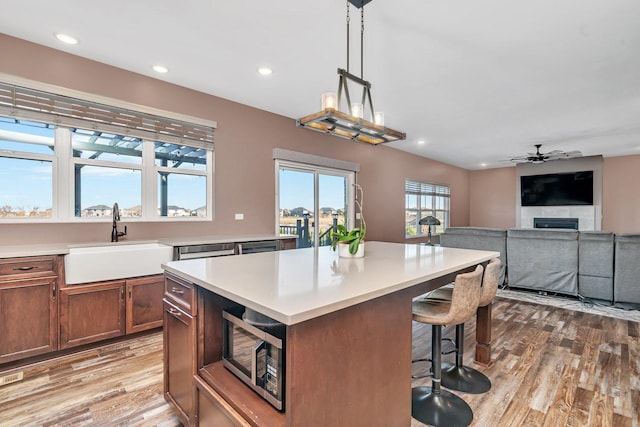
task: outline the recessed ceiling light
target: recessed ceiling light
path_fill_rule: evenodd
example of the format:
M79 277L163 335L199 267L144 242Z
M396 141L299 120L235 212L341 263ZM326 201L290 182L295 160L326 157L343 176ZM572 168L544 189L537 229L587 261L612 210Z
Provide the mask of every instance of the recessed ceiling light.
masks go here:
M271 68L267 67L261 67L257 70L260 75L267 76L271 75L273 72L273 70Z
M158 73L166 73L170 70L166 67L161 65L155 65L151 68Z
M483 167L487 167L488 165L488 164L484 162L479 164L481 165L479 166Z
M67 44L72 45L78 44L78 40L75 38L69 35L60 33L56 33L55 35L57 39Z
M417 141L417 144L422 145L426 144L426 141L423 139L421 139Z

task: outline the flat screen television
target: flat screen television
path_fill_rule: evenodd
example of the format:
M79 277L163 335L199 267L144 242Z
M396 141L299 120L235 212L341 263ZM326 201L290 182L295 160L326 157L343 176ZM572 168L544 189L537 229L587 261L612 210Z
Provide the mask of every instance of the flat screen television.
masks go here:
M521 176L521 206L554 206L577 205L593 205L593 171L581 171L577 172L537 175Z

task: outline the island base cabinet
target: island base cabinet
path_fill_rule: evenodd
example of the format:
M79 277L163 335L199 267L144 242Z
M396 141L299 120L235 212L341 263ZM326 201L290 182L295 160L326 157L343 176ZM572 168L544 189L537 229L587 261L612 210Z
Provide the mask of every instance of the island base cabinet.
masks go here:
M164 292L164 275L151 276L126 280L127 291L126 310L126 333L129 334L139 332L163 326L163 307L162 303Z
M60 291L60 347L63 349L120 336L125 334L125 280L98 283L97 284L68 287Z
M195 402L194 377L196 370L195 346L196 338L196 323L193 317L164 299L164 392L165 398L174 408L183 425L194 425Z
M57 297L56 278L46 278L41 278L18 280L4 283L0 282L0 364L57 350Z
M246 421L217 393L197 376L194 378L195 384L197 409L197 421L196 425L204 427L212 426L221 427L250 427L251 425Z

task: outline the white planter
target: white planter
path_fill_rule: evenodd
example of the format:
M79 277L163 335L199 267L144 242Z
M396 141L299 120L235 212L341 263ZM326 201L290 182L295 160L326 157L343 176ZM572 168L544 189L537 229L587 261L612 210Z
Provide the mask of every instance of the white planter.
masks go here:
M364 242L360 242L357 252L355 254L351 254L349 251L349 245L347 244L340 243L337 245L339 257L352 258L360 258L364 256L365 244Z

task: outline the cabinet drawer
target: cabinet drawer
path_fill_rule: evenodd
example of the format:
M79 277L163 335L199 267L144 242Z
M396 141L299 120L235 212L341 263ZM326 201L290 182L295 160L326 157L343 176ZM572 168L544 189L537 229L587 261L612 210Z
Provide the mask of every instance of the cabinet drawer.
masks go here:
M175 304L185 310L189 315L197 315L196 293L194 285L175 276L166 273L165 278L165 296L167 300Z
M50 275L54 273L54 257L26 257L22 258L0 259L0 280L16 277L22 277L35 276Z

